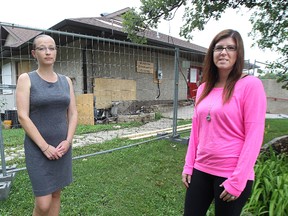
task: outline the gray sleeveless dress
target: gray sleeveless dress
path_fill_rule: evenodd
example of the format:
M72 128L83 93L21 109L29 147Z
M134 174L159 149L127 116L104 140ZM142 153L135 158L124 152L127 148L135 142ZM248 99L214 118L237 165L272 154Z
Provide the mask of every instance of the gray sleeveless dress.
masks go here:
M62 141L66 139L68 130L67 115L67 111L70 101L70 93L68 81L64 75L58 74L58 80L54 83L47 82L40 77L36 71L33 71L28 73L31 82L30 97L30 117L47 143L55 147ZM25 135L24 145L27 170L32 184L33 191L35 196L42 196L50 194L68 185L72 182L72 151L70 146L69 151L61 158L57 160L50 160L44 155L39 147L32 141L28 135Z

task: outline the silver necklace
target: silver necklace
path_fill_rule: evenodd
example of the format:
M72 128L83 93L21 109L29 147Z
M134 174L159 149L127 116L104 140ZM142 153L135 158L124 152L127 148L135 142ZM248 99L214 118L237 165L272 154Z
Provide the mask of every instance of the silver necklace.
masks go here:
M206 119L209 123L211 120L211 114L210 113L213 107L217 101L219 98L220 100L220 96L222 96L222 92L210 106L209 111L208 109L208 113L206 117Z
M211 120L211 118L210 111L209 111L206 117L206 119L209 123Z

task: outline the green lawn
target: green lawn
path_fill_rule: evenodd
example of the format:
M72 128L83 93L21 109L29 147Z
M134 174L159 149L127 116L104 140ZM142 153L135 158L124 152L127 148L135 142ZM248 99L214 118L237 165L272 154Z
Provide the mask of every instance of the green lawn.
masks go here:
M76 215L123 216L136 216L141 215L154 216L178 216L182 215L183 203L185 191L181 181L181 174L187 145L172 142L168 140L158 140L106 154L101 154L83 159L73 160L73 166L74 182L63 191L61 215ZM26 170L17 173L12 185L8 199L0 201L0 216L12 215L14 216L31 215L33 207L33 195ZM93 145L74 149L73 154L75 156L106 150L135 143L135 141L115 139L100 145ZM278 119L276 120L268 119L266 123L265 142L288 133L288 120ZM4 143L6 137L13 137L6 134L14 130L3 130ZM249 208L254 211L253 206L249 205ZM261 205L267 205L266 202ZM207 215L213 215L212 212ZM259 190L256 188L255 193ZM271 169L268 165L267 169ZM265 173L266 171L260 170Z

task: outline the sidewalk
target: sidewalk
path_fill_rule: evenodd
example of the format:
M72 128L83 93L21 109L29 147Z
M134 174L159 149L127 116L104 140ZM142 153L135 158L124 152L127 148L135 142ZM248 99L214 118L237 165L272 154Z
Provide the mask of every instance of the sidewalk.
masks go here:
M284 114L273 114L267 113L266 116L266 118L279 119L279 118L282 119L286 118L287 120L288 116L288 115Z
M192 119L193 112L194 110L194 106L192 105L188 105L190 106L184 106L178 107L177 119L184 119L184 120L188 119ZM267 113L266 116L266 118L273 119L273 118L276 119L283 118L288 118L288 115L284 114L275 114ZM173 108L171 108L171 110L161 114L163 115L163 116L167 118L173 118Z

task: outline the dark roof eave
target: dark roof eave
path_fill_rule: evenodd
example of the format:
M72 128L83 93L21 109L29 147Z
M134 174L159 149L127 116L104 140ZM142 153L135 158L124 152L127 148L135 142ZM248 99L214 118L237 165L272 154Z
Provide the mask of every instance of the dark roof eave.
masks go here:
M65 27L65 26L71 24L69 23L73 23L74 22L68 19L65 19L63 20L55 25L54 25L48 29L53 30L57 30L62 28Z
M207 49L198 45L189 43L177 38L176 38L160 33L160 38L163 38L161 39L157 39L157 32L151 30L145 36L149 42L155 43L163 45L170 47L178 47L185 50L189 51L193 51L201 54L205 54L207 51ZM110 26L105 24L101 25L97 25L97 23L93 24L85 22L87 20L79 19L81 20L73 19L66 19L61 22L51 27L51 29L60 29L70 25L72 26L84 28L94 29L96 30L109 32L109 31L113 30L114 34L118 34L120 36L127 36L127 34L123 32L121 28L114 26ZM164 42L171 38L173 42L175 40L175 44L168 42ZM196 47L191 47L191 46L195 46ZM90 21L90 18L86 18L89 19Z
M184 51L192 52L203 55L206 55L206 52L203 52L192 48L188 48L183 46L180 46L176 44L173 44L171 43L158 40L150 39L152 38L147 38L148 40L148 42L161 45L166 47L173 48L178 48Z
M109 31L113 30L114 34L118 34L120 36L127 36L126 32L125 34L120 28L113 27L115 28L108 28L104 26L99 26L82 22L77 21L70 19L66 19L55 25L50 28L51 29L57 30L65 27L70 25L72 26L85 28L86 26L88 29L88 26L90 30L93 29L103 31ZM152 43L159 44L163 46L174 48L177 47L182 49L186 51L191 51L204 55L207 53L204 51L202 51L188 47L185 45L182 46L177 44L173 44L168 42L164 42L163 40L157 40L157 39L153 37L149 37L149 36L150 35L146 36L147 40L148 43ZM160 34L163 35L165 34Z

